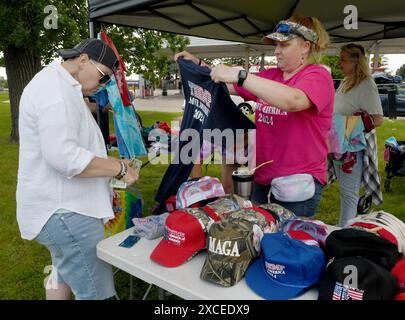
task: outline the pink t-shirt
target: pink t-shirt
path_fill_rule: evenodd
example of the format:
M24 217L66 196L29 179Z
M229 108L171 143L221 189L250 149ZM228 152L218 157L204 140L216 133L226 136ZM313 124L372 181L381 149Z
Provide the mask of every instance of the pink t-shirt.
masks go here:
M266 70L256 75L302 90L316 107L298 112L285 112L255 96L243 88L233 85L238 94L246 100L257 101L255 116L257 129L256 134L256 166L270 159L275 161L258 169L255 173L255 182L264 185L270 184L273 178L294 174L305 173L310 174L322 184L326 184L327 163L326 161L328 150L326 142L326 136L331 127L334 97L334 87L331 75L324 67L316 65L308 65L288 80L284 80L282 71L277 68Z

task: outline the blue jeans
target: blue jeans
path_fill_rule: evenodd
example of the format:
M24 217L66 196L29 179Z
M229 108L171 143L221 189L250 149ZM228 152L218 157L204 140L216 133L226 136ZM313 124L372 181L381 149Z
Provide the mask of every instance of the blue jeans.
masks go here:
M318 206L320 201L323 185L314 178L315 186L315 193L312 198L305 201L295 202L283 202L276 199L271 195L270 203L276 203L293 212L295 215L300 216L311 217L315 215ZM252 201L253 201L259 204L268 203L268 194L270 190L270 185L265 186L255 183L253 185L252 197Z
M357 153L356 158L356 162L351 173L346 173L341 169L342 165L334 161L334 164L336 175L339 181L340 189L340 212L339 227L344 227L348 221L356 216L357 212L357 207L359 199L359 192L361 184L362 175L363 167L363 156L365 152L361 151Z
M65 212L63 213L54 213L49 219L35 240L46 247L51 252L53 270L52 274L57 283L65 283L70 287L77 300L101 300L109 298L115 295L113 274L111 265L97 258L96 249L97 243L104 239L104 226L101 219L86 216L72 212Z

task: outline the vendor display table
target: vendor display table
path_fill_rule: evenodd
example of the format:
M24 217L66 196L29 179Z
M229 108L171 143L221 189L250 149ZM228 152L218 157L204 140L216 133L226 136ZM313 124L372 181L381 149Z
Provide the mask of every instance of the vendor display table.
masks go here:
M178 267L174 268L166 268L156 263L149 258L151 253L161 239L149 240L142 238L131 248L124 248L117 246L129 235L134 233L131 228L101 241L97 246L97 254L100 259L142 280L155 285L182 298L192 300L200 299L203 300L254 300L262 298L253 292L247 285L244 279L232 287L224 287L200 279L200 274L206 255L205 251L200 252L189 261ZM318 291L314 288L295 298L305 300L316 300L318 296ZM336 227L330 226L332 232Z

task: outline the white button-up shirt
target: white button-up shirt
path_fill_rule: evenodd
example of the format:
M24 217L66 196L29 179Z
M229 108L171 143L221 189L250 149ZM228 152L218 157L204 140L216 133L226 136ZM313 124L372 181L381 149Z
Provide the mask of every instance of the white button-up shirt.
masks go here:
M83 178L77 177L88 165L95 156L107 158L104 142L101 132L96 122L84 100L80 85L59 62L54 61L37 74L25 88L21 98L19 112L19 133L20 137L18 178L16 198L17 202L17 219L22 238L30 240L37 236L51 215L58 209L64 209L85 215L106 220L114 216L112 209L111 192L109 184L109 178L104 177L90 178Z

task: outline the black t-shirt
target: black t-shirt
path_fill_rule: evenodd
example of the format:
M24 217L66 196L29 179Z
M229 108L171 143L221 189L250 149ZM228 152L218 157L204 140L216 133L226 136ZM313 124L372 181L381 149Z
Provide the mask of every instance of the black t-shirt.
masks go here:
M226 129L230 129L235 133L237 128L247 130L256 128L254 123L241 113L231 99L225 84L217 84L211 80L209 68L196 65L191 61L180 58L178 62L180 70L186 104L180 131L180 135L187 129L194 129L200 133L199 139L184 141L180 141L179 145L179 149L175 151L177 155L181 152L182 148L186 146L189 151L196 144L202 145L202 133L203 129L218 129L222 131ZM186 164L181 162L178 164L172 163L168 168L163 178L155 198L160 204L156 213L161 213L166 211L165 206L165 200L176 193L181 184L187 180L193 168L193 163Z

